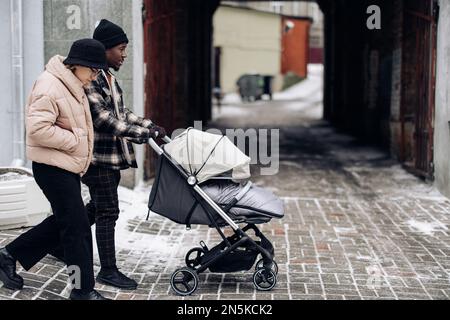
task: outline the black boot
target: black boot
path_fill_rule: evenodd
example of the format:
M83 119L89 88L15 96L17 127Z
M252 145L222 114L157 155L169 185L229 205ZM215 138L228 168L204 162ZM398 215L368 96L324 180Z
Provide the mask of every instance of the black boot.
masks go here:
M87 293L83 293L78 290L72 290L69 299L72 300L112 300L102 296L102 295L95 290L90 291L92 292Z
M99 273L96 279L100 283L113 286L122 289L127 289L132 290L136 289L138 285L136 281L127 277L116 268L118 267L111 267L109 268L102 268Z
M23 288L23 282L24 284L23 278L16 273L16 261L7 251L5 247L0 250L0 281L3 282L5 288L15 290L19 290Z

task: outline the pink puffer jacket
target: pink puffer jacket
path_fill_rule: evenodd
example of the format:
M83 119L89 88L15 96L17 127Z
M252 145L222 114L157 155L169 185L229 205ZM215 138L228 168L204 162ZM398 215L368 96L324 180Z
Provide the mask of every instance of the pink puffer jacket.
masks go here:
M33 161L58 167L74 173L82 175L87 171L92 157L94 132L88 100L84 92L82 82L63 64L64 56L53 56L47 65L45 70L36 81L28 100L26 112L26 150L28 159Z

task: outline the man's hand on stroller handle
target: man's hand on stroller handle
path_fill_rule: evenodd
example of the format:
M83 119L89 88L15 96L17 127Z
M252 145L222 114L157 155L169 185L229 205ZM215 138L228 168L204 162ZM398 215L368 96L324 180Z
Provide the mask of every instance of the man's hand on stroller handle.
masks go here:
M161 132L155 127L153 128L148 129L149 131L149 138L151 138L155 139L159 136L161 136Z
M157 137L164 138L162 137L166 136L166 130L162 127L155 125L154 125L150 128L149 128L151 133L154 132L155 134L155 138Z
M155 140L158 138L159 138L165 142L167 143L171 141L171 139L167 137L167 134L165 128L152 123L150 127L148 129L150 130L150 134L151 138Z
M150 132L150 138L156 140L158 137L162 139L161 140L167 143L171 142L172 141L167 135L164 129L162 128L163 131L155 130L153 133L151 129Z

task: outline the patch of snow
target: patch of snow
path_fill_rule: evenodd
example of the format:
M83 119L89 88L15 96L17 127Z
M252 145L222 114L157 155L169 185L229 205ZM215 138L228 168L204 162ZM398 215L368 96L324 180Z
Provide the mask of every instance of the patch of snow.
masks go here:
M404 181L405 185L408 185L408 188L405 188L405 196L413 198L417 198L435 200L446 200L446 197L442 195L434 185L423 182L422 180L403 169L401 165L395 165L389 168L389 174L393 180Z
M29 179L30 178L28 175L22 174L15 172L7 172L9 173L1 174L0 175L0 181L4 181L19 180Z
M174 249L174 243L167 241L169 236L162 236L158 234L153 234L143 233L136 230L139 227L140 223L145 221L148 211L147 207L149 195L151 191L151 186L138 185L134 190L118 186L119 204L121 211L117 221L115 231L116 250L125 249L144 252L149 251L153 253L161 253L169 255ZM149 221L161 221L165 223L166 219L154 213L150 213ZM97 248L95 236L93 236L94 248ZM130 224L130 220L138 223ZM95 225L92 227L95 229Z
M354 233L356 232L355 228L350 228L338 227L334 227L334 231L337 233Z
M295 85L294 85L282 92L276 93L273 94L273 100L285 100L304 99L310 101L304 104L306 105L310 105L311 99L321 101L322 97L323 79L323 65L308 65L308 76L306 79Z
M383 159L388 157L387 153L382 150L377 149L370 147L358 147L349 152L348 148L341 148L330 150L330 154L343 161L367 161L379 159ZM355 138L349 137L348 142L351 142Z
M322 64L315 64L311 63L307 65L308 73L311 74L323 74L324 69L324 65Z
M356 259L362 261L368 261L372 262L377 260L370 256L357 256Z
M117 249L122 248L142 251L163 252L170 252L172 248L165 237L149 234L136 232L134 229L130 230L128 223L129 220L145 221L148 211L148 198L152 188L141 185L132 190L120 186L118 191L120 200L121 212L119 220L116 228L117 232L116 243ZM160 217L153 213L152 212L149 217L149 221L154 221Z
M222 100L221 99L222 104L226 105L227 104L239 104L241 103L241 99L239 95L240 94L234 93L229 93L225 95L224 96Z
M303 169L305 167L300 163L299 163L291 161L280 161L280 163L278 164L285 166L289 166L294 167L299 169Z
M249 116L250 112L242 107L235 106L231 105L225 105L220 108L220 109L216 106L213 107L212 112L212 119L216 120L222 117L244 117Z
M436 231L445 231L449 229L445 226L445 225L440 222L437 221L433 222L419 221L412 219L411 219L407 221L407 224L414 230L421 233L432 236Z

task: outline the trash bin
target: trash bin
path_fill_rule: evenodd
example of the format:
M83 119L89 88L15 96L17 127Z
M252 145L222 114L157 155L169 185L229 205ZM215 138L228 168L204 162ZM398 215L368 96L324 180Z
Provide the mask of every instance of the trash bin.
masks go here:
M272 81L274 77L270 75L250 74L244 74L238 79L237 84L242 101L254 101L262 99L262 96L266 94L269 96L270 100L272 100Z
M238 79L237 84L242 101L246 102L247 101L253 101L261 99L263 93L264 85L264 79L258 74L244 74Z
M274 77L270 75L264 75L263 78L264 83L263 90L263 94L265 94L269 95L269 99L272 100L272 82Z

